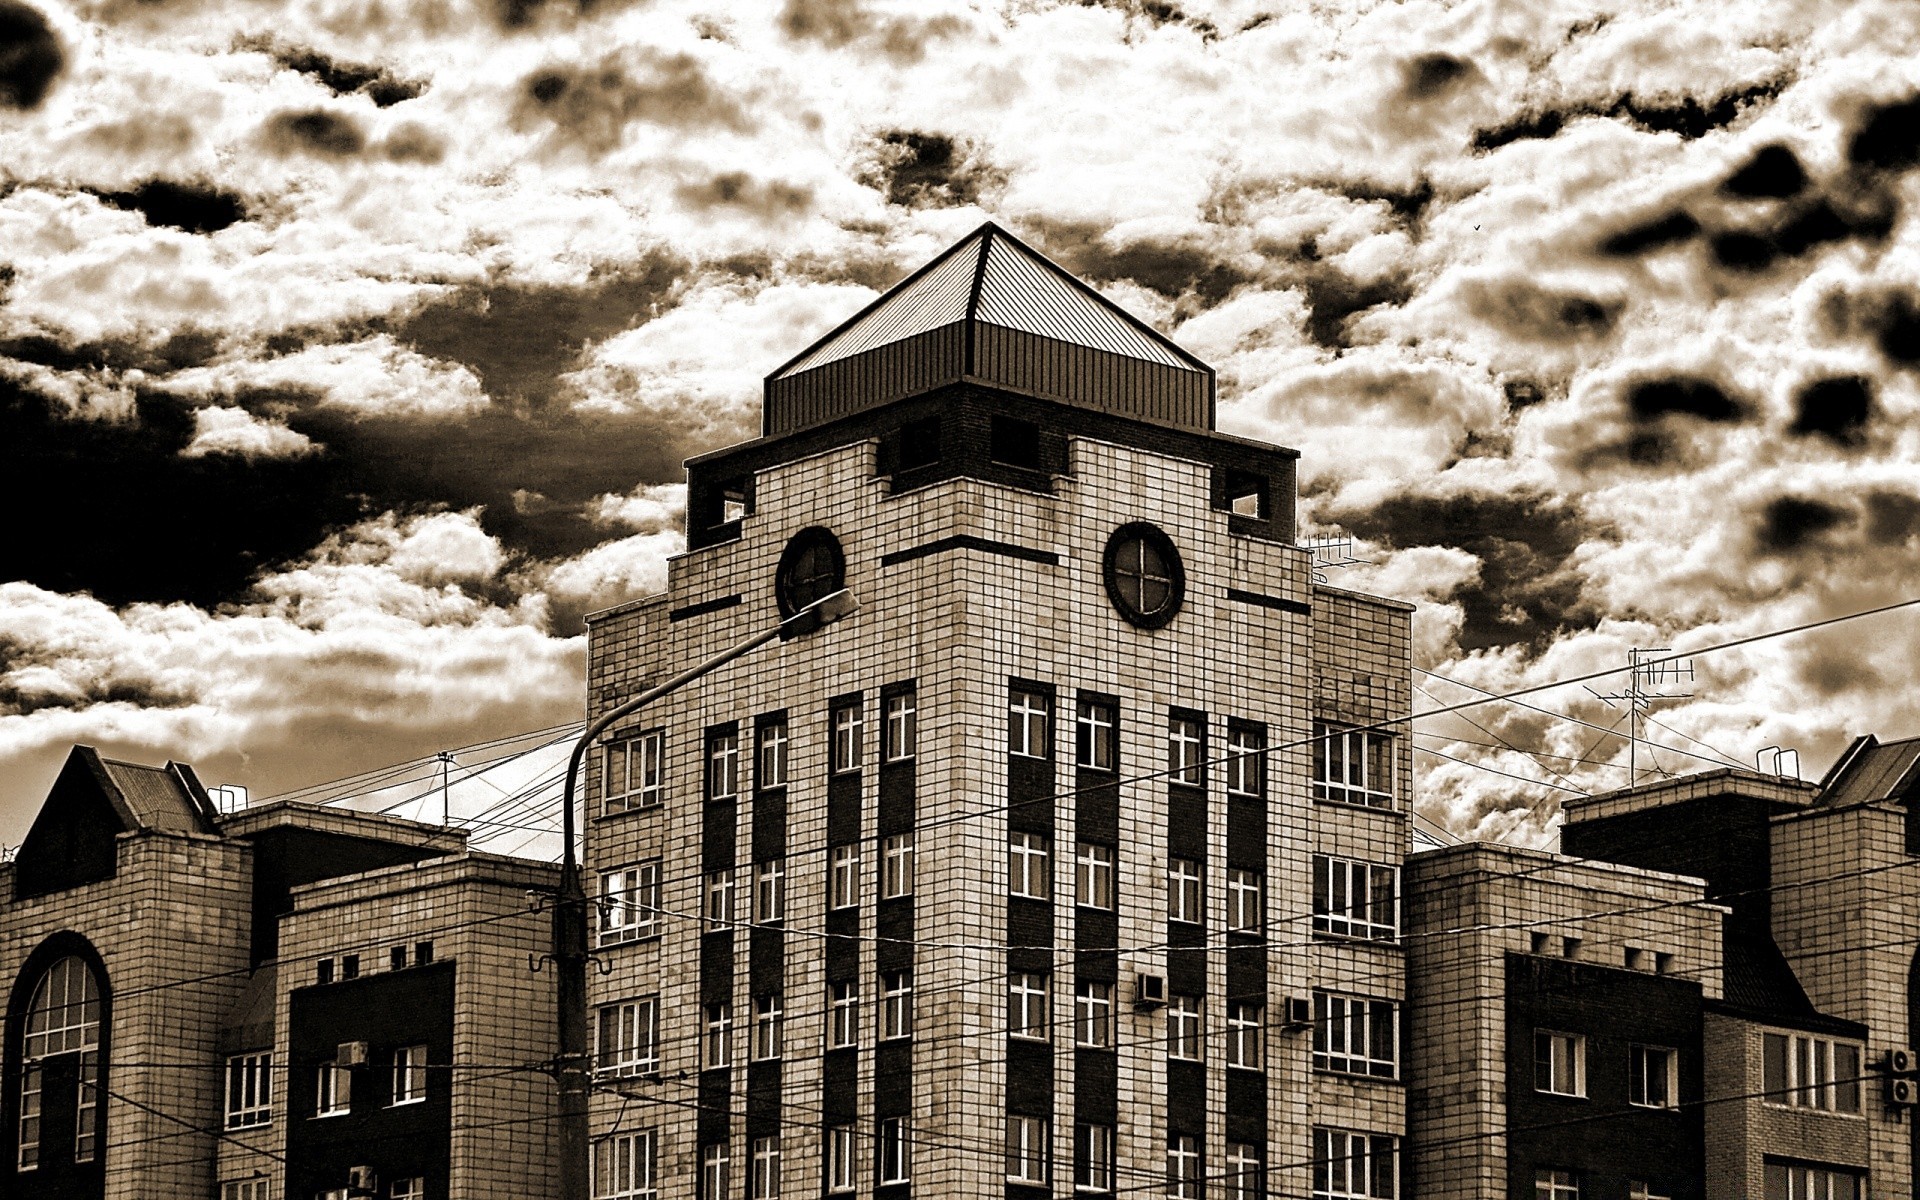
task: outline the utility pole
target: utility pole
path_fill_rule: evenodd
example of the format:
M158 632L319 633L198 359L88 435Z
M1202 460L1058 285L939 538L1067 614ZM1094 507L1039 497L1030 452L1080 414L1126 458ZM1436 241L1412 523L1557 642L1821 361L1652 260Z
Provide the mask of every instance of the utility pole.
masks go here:
M564 783L562 816L563 858L559 891L554 908L551 953L555 965L559 1053L554 1063L559 1095L561 1200L590 1200L589 1099L592 1066L587 1027L588 908L576 846L575 794L580 767L591 744L613 723L766 643L805 635L856 612L858 604L844 588L813 603L777 625L614 707L591 722L572 748Z

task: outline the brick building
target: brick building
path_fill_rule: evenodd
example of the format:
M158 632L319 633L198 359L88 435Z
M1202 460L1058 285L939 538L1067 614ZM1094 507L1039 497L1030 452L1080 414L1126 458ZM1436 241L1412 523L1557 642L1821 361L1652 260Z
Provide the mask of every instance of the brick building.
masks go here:
M589 713L602 712L845 584L862 609L824 632L758 652L611 729L589 778L586 862L597 875L595 1185L599 1197L1026 1196L1152 1189L1178 1196L1395 1196L1404 1106L1399 872L1409 840L1406 739L1362 726L1404 717L1410 705L1408 605L1318 585L1294 532L1294 452L1214 432L1212 371L997 227L982 227L768 377L762 438L690 462L687 553L671 562L666 592L590 618Z
M529 957L546 949L548 918L530 908L527 893L553 891L552 866L468 852L460 830L282 801L222 814L188 766L121 763L76 746L13 862L0 866L0 978L7 981L4 1057L0 1070L0 1194L25 1200L171 1196L250 1200L552 1195L552 978L530 971Z

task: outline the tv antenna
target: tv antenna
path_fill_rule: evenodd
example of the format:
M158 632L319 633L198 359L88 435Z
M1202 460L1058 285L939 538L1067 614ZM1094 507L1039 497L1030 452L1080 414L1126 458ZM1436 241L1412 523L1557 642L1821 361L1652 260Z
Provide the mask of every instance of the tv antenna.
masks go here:
M1626 691L1603 695L1589 687L1588 691L1611 707L1618 701L1628 704L1629 744L1629 787L1638 783L1637 746L1643 735L1643 724L1652 705L1657 702L1686 699L1693 697L1692 691L1670 691L1664 689L1690 686L1696 677L1692 659L1674 659L1670 647L1632 648L1629 652L1629 683Z
M1312 578L1314 583L1329 584L1328 569L1340 569L1372 561L1355 557L1353 553L1354 542L1351 534L1335 534L1330 536L1308 539L1302 544L1312 555Z

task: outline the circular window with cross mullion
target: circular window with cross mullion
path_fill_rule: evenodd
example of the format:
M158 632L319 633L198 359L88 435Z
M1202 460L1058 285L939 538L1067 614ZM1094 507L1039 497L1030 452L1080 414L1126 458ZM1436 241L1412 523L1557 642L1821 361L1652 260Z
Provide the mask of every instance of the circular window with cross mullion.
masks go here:
M1141 628L1156 629L1165 626L1180 610L1184 596L1184 571L1180 556L1170 538L1158 527L1143 521L1120 526L1109 538L1104 557L1104 581L1111 603L1129 623Z
M845 560L838 538L824 527L813 526L802 530L791 539L784 550L776 572L776 596L782 618L789 617L845 586Z

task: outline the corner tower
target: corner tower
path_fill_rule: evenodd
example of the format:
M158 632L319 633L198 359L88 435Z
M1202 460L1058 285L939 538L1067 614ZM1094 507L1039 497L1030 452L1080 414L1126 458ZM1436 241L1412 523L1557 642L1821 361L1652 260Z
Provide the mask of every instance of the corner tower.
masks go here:
M599 1062L594 1122L598 1196L1021 1196L1167 1188L1170 1195L1398 1196L1404 984L1399 937L1399 869L1407 843L1409 750L1384 727L1409 712L1409 606L1319 585L1294 533L1294 451L1216 433L1212 370L1003 230L985 225L768 377L763 437L689 462L688 552L671 562L667 591L590 617L589 711L600 712L769 626L843 583L862 605L849 620L742 660L611 730L587 785L587 863L600 882L593 995Z

